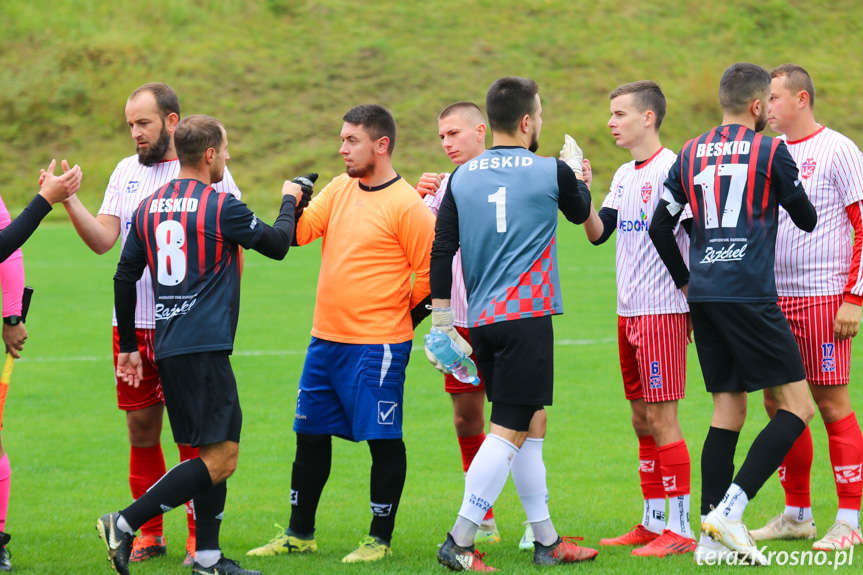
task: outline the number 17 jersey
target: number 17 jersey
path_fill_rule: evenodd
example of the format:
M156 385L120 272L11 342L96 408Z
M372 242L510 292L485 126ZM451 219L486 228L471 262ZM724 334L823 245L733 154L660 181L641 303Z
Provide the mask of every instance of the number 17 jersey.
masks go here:
M690 281L688 291L688 301L775 302L777 297L774 272L775 248L779 205L793 201L805 193L798 177L797 167L784 142L758 133L741 125L732 124L717 127L685 144L665 181L665 199L681 204L691 203L693 219L689 257Z

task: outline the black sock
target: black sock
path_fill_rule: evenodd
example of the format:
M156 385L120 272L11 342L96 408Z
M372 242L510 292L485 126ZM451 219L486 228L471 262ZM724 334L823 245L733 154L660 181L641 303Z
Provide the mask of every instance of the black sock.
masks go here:
M731 483L734 472L734 456L739 436L739 432L714 427L710 427L704 443L701 459L702 489L701 500L701 515L707 515L710 511L711 506L715 507L719 504Z
M785 410L778 410L775 416L759 434L754 441L737 475L733 482L743 489L750 501L754 498L760 489L781 464L788 452L805 429L806 425L797 415Z
M193 498L199 493L211 487L212 483L208 469L200 458L195 458L181 463L171 469L141 497L120 513L135 532L148 520L183 504Z
M196 550L220 550L219 534L225 507L227 489L225 480L196 495L194 499L196 543Z
M407 465L405 447L403 439L379 439L368 441L372 457L372 464L370 484L370 505L373 516L371 523L369 534L382 540L389 544L394 530L395 518L406 477L406 469Z
M292 508L289 526L291 530L300 535L311 535L315 529L315 516L320 497L329 475L331 466L332 450L331 435L313 435L296 433L297 445L295 460L292 467L291 490L291 504Z

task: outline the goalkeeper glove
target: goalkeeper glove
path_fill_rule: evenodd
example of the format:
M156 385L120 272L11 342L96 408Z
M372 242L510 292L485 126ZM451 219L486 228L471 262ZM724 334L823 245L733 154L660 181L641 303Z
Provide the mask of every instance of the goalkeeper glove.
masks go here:
M453 324L454 314L451 307L446 308L433 308L431 313L432 321L432 327L441 330L459 346L466 356L470 356L473 352L472 348L468 342L458 333ZM426 346L425 349L425 354L430 363L440 372L444 374L448 373L441 362L430 351Z
M559 158L567 164L574 172L583 177L583 160L584 154L573 137L565 133L565 142L560 154Z
M301 216L305 207L307 207L311 199L314 189L314 185L318 177L318 173L311 173L304 176L300 176L293 179L292 182L300 186L302 190L302 198L298 203L295 210L295 222Z

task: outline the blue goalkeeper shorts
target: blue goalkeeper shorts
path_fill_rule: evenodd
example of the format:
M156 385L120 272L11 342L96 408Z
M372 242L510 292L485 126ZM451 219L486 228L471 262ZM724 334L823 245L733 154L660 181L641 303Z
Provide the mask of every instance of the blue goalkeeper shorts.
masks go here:
M328 341L313 337L309 346L300 380L293 430L298 433L335 435L353 441L364 440L402 438L403 404L405 372L410 356L412 341L396 344L349 344Z

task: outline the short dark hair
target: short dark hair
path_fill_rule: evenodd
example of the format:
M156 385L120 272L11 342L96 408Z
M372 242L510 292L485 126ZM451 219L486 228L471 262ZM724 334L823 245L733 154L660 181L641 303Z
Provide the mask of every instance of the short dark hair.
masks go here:
M174 135L175 148L181 166L194 165L200 162L207 149L212 148L218 150L223 142L223 134L224 126L218 119L205 115L191 115L180 121Z
M396 124L392 113L385 106L374 104L358 105L351 109L344 115L343 120L348 123L360 126L367 132L372 140L377 140L383 137L389 137L388 155L392 155L395 146L396 138Z
M180 118L180 106L178 97L176 93L168 84L158 83L149 83L141 86L132 92L128 99L131 100L144 92L150 92L155 98L160 115L163 120L170 114L174 113Z
M719 86L719 99L722 110L734 114L741 114L745 112L752 101L756 99L763 99L769 94L771 81L770 75L763 67L750 63L735 63L726 69L722 76Z
M633 95L632 102L636 109L641 113L649 110L654 112L656 120L654 129L658 132L666 113L666 99L658 83L644 80L625 84L617 88L610 94L609 99L613 100L618 97L629 94Z
M519 123L525 115L531 115L536 109L536 96L538 92L538 86L536 82L530 79L517 77L502 77L495 81L488 90L486 100L486 109L490 126L492 130L512 135L516 134Z
M466 101L460 101L449 105L440 112L438 120L442 120L454 114L463 114L467 117L477 119L480 123L485 123L485 120L481 110L476 104Z
M770 74L772 78L784 76L786 78L785 83L786 88L793 94L799 93L801 91L806 91L809 95L809 107L814 109L815 94L815 90L813 82L807 71L802 66L788 63L777 67L772 70Z

